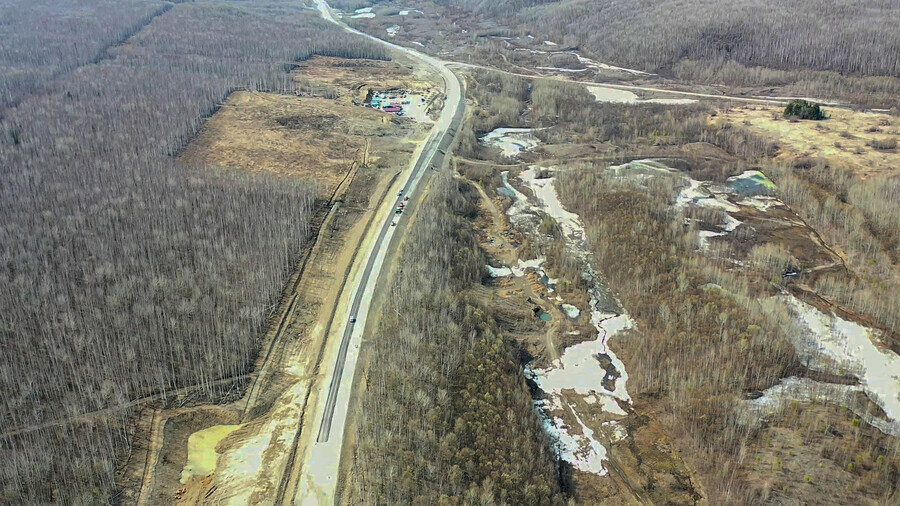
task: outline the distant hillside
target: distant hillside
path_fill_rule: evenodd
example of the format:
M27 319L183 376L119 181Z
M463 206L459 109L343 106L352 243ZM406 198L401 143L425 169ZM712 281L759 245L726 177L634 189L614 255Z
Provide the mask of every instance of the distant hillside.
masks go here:
M900 76L900 2L893 0L738 0L615 0L604 2L577 0L550 2L539 0L437 0L438 4L457 6L497 19L498 23L533 31L538 35L551 37L557 42L580 47L607 61L657 72L670 69L681 60L733 60L745 66L761 66L785 69L812 69L854 74Z

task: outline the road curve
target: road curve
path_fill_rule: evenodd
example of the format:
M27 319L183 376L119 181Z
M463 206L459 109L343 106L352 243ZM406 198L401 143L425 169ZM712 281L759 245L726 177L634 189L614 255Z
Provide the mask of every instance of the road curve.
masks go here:
M355 317L355 322L346 321L336 322L342 327L340 343L336 351L325 355L334 357L327 394L312 415L319 419L315 442L299 464L302 468L296 492L288 492L287 499L294 504L339 504L337 481L345 427L360 345L377 279L385 263L385 258L397 227L390 226L395 217L393 211L405 197L409 197L406 215L417 203L417 187L431 166L439 169L463 116L464 104L461 82L443 62L414 50L390 43L351 28L335 18L325 0L315 0L322 17L345 30L367 38L423 62L441 74L445 84L445 101L440 117L414 163L402 188L402 196L398 195L378 232L365 257L363 270L357 277L351 295L349 314ZM378 209L385 210L383 203Z

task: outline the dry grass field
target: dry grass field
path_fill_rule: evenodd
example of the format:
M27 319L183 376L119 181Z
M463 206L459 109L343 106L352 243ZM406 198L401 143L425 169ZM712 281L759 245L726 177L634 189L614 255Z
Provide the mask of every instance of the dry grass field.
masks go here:
M728 121L742 126L756 133L775 139L780 149L778 159L791 162L798 157L816 157L839 163L851 169L864 179L871 177L892 176L900 173L900 152L896 148L880 149L874 146L887 141L900 138L900 119L881 113L859 112L843 109L825 107L830 119L822 121L790 121L782 117L782 110L776 107L746 106L731 109L721 114L715 121Z

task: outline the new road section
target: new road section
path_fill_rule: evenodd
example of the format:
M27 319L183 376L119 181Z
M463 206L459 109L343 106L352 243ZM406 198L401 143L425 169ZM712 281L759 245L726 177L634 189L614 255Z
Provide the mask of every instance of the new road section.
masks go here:
M386 214L383 223L365 256L364 265L352 291L349 312L350 317L339 323L341 338L336 351L326 352L326 357L334 359L327 394L312 413L319 418L315 442L304 454L300 481L291 502L295 504L339 504L337 483L346 422L355 372L359 355L359 349L379 274L384 267L387 253L397 227L390 226L396 215L393 210L408 196L406 215L417 205L416 193L419 183L430 168L440 168L457 128L463 117L464 105L461 82L443 62L414 50L393 44L355 30L336 20L325 0L317 0L317 6L323 17L346 30L390 47L394 51L401 52L432 67L440 73L445 83L445 103L439 119L413 165L393 205Z

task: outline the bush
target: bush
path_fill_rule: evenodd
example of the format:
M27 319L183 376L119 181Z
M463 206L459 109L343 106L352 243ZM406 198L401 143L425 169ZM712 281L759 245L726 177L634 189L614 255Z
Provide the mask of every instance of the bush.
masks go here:
M792 100L786 107L784 113L784 117L791 118L813 120L821 120L826 119L824 112L818 104L809 102L805 100Z
M882 139L876 139L869 142L870 146L878 150L887 151L894 150L898 147L898 142L896 138L886 138Z

